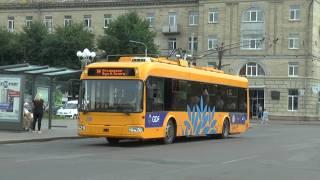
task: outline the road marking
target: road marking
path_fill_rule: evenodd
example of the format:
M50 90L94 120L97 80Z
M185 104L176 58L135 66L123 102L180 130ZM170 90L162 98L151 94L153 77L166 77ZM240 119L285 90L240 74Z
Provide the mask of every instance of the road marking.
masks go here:
M241 158L228 161L221 163L224 164L230 164L228 163L238 162L244 160L252 159L257 157L257 155L253 155L255 156L250 156Z
M213 164L216 164L213 162L207 162L205 163L201 162L201 163L193 165L180 168L177 168L173 170L165 171L167 172L162 172L162 175L157 176L153 179L156 179L163 176L163 175L167 175L181 172L182 171L191 171L193 169L211 168L212 168ZM257 155L252 155L254 156L249 156L237 159L236 159L229 161L224 162L221 164L228 164L234 162L236 162L244 160L252 159L258 157Z

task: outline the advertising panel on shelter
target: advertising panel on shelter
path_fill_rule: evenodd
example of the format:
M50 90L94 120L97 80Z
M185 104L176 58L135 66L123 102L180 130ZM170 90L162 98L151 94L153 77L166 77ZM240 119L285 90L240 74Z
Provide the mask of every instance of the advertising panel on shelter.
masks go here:
M21 77L17 76L11 76L1 75L0 78L0 121L3 122L19 122L20 120L21 93L20 90L21 84Z

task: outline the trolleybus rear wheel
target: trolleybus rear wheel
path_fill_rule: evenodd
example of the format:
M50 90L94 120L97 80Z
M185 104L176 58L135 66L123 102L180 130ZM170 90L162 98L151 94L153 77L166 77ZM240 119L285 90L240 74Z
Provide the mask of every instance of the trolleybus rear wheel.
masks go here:
M230 128L229 121L228 119L225 119L223 123L223 126L222 133L217 136L222 139L223 139L228 137L230 132Z

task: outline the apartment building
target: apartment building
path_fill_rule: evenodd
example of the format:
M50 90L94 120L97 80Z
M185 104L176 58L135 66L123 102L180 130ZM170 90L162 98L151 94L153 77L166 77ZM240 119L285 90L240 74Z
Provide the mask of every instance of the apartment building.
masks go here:
M223 60L223 69L226 73L238 75L247 76L250 83L250 110L253 117L257 116L258 106L265 108L270 112L271 119L297 120L320 120L320 0L312 0L216 0L137 0L133 1L117 0L61 0L57 1L43 0L25 0L19 1L0 0L0 26L4 26L11 32L21 31L23 26L27 26L33 21L38 20L43 21L49 31L54 31L55 26L67 26L74 22L82 22L85 28L93 32L97 35L102 35L104 30L113 19L122 14L132 11L136 11L142 17L150 22L150 29L158 33L155 42L160 48L163 55L177 48L181 48L196 56L207 55L197 60L197 65L208 66L216 66L218 62L217 54L214 49L223 42L225 49Z

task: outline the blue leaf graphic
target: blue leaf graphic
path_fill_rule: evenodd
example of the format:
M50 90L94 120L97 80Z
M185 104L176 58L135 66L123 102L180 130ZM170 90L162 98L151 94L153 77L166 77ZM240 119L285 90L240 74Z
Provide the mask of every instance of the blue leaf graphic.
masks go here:
M191 114L191 117L192 129L194 129L196 118L195 110L196 108L197 107L193 106ZM189 118L190 118L190 117L189 116Z
M201 127L201 120L202 116L201 118L202 113L198 105L197 108L197 118L196 122L197 120L196 125L194 128L195 128L194 133L196 135L198 135L200 131Z
M210 115L208 115L210 114L206 115L206 117L205 121L204 126L207 126L208 123L210 123Z
M209 110L210 114L210 119L211 121L214 117L215 112L215 108L214 106L211 112Z
M216 123L216 120L212 120L211 124L211 128L215 128L214 127Z
M208 134L215 134L216 133L215 129L210 129Z
M192 131L193 135L196 135L197 129L199 125L200 117L200 109L198 105L197 104L196 109L198 111L194 112L195 114L194 122L193 123L193 133Z
M191 109L189 105L187 105L187 111L189 119L191 118Z
M202 112L201 125L201 129L202 131L205 126L206 120L207 114L206 116L205 112Z
M190 124L188 120L185 120L184 123L186 128L185 131L185 135L189 135L189 133L188 133L190 129L191 129Z
M201 128L203 128L205 126L207 114L207 110L208 108L206 104L202 112L201 122L202 120Z
M209 127L205 127L203 130L203 134L208 134L209 132Z
M202 111L205 115L207 113L208 107L209 106L205 105L203 111Z
M201 95L200 102L200 109L202 113L203 111L203 99Z
M201 122L202 120L201 129L204 129L206 125L208 117L207 113L208 114L207 110L208 112L208 109L211 109L206 105L205 105L202 113L202 117Z
M188 119L184 121L185 128L186 129L182 130L182 135L193 135L206 134L210 132L215 132L215 128L214 127L216 123L217 122L213 119L214 117L215 111L215 107L212 108L212 111L211 109L208 105L204 103L203 97L201 95L200 101L201 102L193 106L191 106L187 105L187 107Z
M188 120L185 120L184 123L186 127L186 129L191 129L191 128L190 124Z

